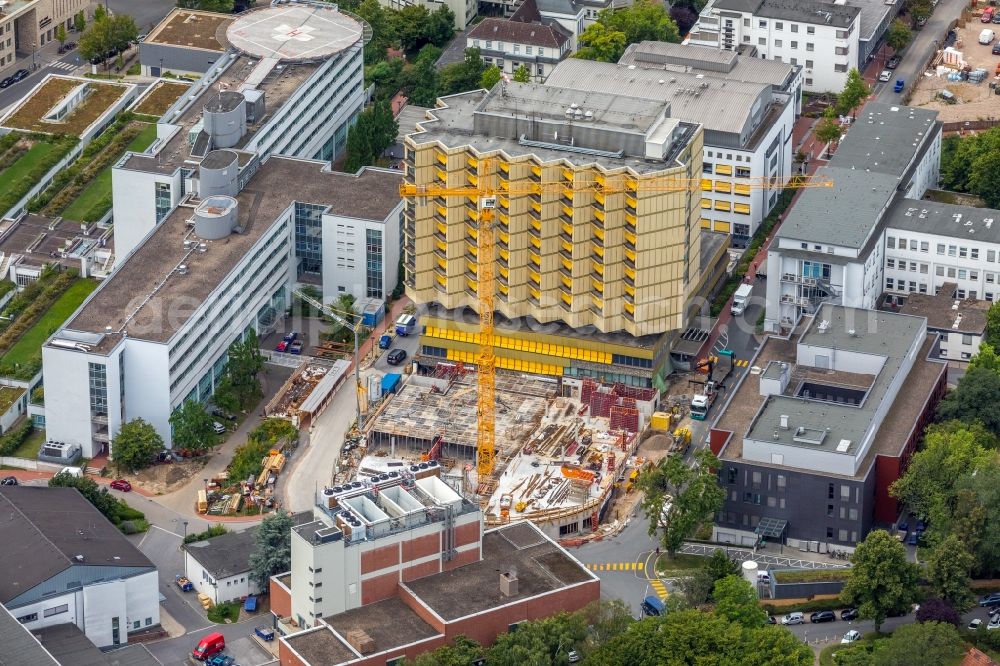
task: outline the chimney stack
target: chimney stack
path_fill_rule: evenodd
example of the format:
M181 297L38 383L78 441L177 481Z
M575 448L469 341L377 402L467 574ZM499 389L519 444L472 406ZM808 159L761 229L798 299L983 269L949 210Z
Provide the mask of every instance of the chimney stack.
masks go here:
M505 597L515 597L518 593L518 579L516 573L512 572L507 572L500 575L500 588L501 594Z

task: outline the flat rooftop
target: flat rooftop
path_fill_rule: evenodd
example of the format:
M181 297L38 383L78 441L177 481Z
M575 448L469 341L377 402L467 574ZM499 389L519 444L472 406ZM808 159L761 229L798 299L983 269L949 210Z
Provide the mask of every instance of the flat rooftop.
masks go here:
M174 210L90 298L64 329L103 335L108 325L114 331L97 345L97 351L111 349L124 330L131 337L165 343L195 314L193 303L201 304L278 220L279 216L295 202L327 205L332 213L367 219L383 219L398 203L399 172L377 169L364 170L360 176L331 172L323 162L272 156L264 162L247 185L237 196L239 230L220 240L206 242L208 251L190 253L183 245L184 239L196 239L187 223L195 210L189 206L181 206ZM189 273L181 276L174 269L183 261L188 267Z
M907 294L905 301L897 312L913 316L924 317L928 320L927 328L938 331L980 335L984 333L987 323L987 314L992 304L989 300L967 299L955 299L957 284L948 282L941 285L936 295L913 293Z
M175 8L156 26L143 42L213 51L221 53L225 50L227 45L220 41L219 35L225 33L224 27L233 22L234 15Z
M817 447L789 442L799 425L809 428L829 428L821 446L832 453L842 439L850 439L853 444L842 454L855 455L860 434L872 423L872 414L899 365L899 360L890 358L876 377L796 365L797 334L801 332L803 344L817 345L816 339L825 334L812 329L823 317L832 318L825 313L803 323L790 340L769 336L752 363L770 373L779 363L789 364L791 375L785 395L766 398L759 393L760 377L747 374L735 388L713 429L733 433L719 457L726 460L743 461L743 437L753 437L755 427L767 431L755 437L769 440L777 428L781 443L793 446ZM878 427L874 441L850 478L865 478L877 455L899 456L924 406L946 368L945 364L928 359L935 336L924 335L913 365L906 377L906 393L899 393ZM904 346L914 342L922 319L895 314L891 325L882 315L887 313L876 313L877 332L861 334L863 324L852 322L857 334L873 340L859 344L858 351L869 354L875 346L882 347L881 338L895 338L885 344L895 355ZM830 386L867 389L864 405L856 406L793 397L803 385L810 382ZM834 347L846 338L857 340L846 332L831 337ZM777 425L782 415L788 415L790 430L782 431ZM753 464L767 464L754 459Z
M324 619L340 636L346 638L349 632L358 630L363 631L374 641L376 652L388 650L439 635L438 631L421 619L419 615L398 597L393 598L359 607ZM314 661L311 666L321 666Z
M692 122L703 123L705 129L740 134L749 122L754 105L762 95L770 98L770 85L762 83L747 83L718 76L689 72L666 72L655 69L630 68L624 65L568 58L557 65L546 79L546 85L656 100L669 103L669 116Z
M643 41L628 46L617 64L626 66L633 65L640 69L656 69L669 72L684 72L722 78L728 81L751 83L764 83L783 90L794 78L801 66L795 66L776 60L747 57L734 52L705 46L677 44L666 42Z
M522 522L484 532L482 544L482 560L456 569L419 579L405 584L427 605L446 621L451 621L566 587L596 579L596 577L543 535L531 523ZM512 597L504 597L500 592L499 575L505 572L515 572L518 579L518 593Z
M363 36L363 28L360 22L340 12L335 4L285 4L257 8L238 17L226 29L226 38L232 47L249 56L257 58L271 58L283 62L305 62L316 61L331 57L359 43Z
M830 167L839 167L886 174L902 178L922 148L927 135L934 132L938 113L932 110L874 102L870 102L859 112L855 122L849 126L830 162Z
M49 74L30 91L0 122L3 127L31 132L77 136L83 135L88 129L134 88L134 84L116 83L74 77ZM85 96L68 113L57 120L49 120L45 118L60 102L82 87L85 87Z
M360 654L356 652L339 639L327 626L321 626L308 631L298 633L284 639L293 650L300 655L305 663L311 666L331 666L361 658Z
M247 56L225 55L221 65L225 70L213 83L188 96L186 105L177 117L164 117L161 122L178 126L178 131L159 147L154 155L128 155L116 167L150 172L171 173L182 166L192 166L200 161L200 157L192 156L189 135L202 118L204 107L219 95L219 90L237 91L247 82L259 61ZM318 66L311 64L276 65L255 88L265 93L267 107L270 111L263 119L247 127L247 133L233 149L239 150L246 146L275 110L281 107L316 70Z
M674 145L666 160L655 160L626 155L616 157L602 150L595 153L580 150L581 145L567 151L554 144L543 146L521 144L520 137L528 135L534 123L541 119L551 123L565 121L565 110L575 103L593 114L591 119L574 120L571 125L589 129L596 128L606 133L622 131L622 138L642 135L651 128L663 110L662 102L534 84L509 83L505 87L505 96L500 95L501 85L489 92L480 90L439 98L439 106L429 112L433 119L419 122L417 132L408 134L408 138L417 145L438 142L450 148L469 146L480 152L501 151L509 157L534 156L543 162L566 162L578 165L598 164L608 169L629 168L639 174L655 173L683 166L675 157L692 139L700 126L681 122L679 129L686 132ZM497 120L489 123L490 132L479 132L476 117L485 114ZM508 132L500 131L501 123L509 118L515 119Z
M945 236L977 246L984 243L1000 243L1000 210L950 204L924 200L902 199L891 208L886 217L886 228L917 232L939 236Z
M0 225L0 253L7 255L16 254L22 256L27 264L38 267L53 263L68 267L79 267L81 257L88 255L99 247L102 230L97 230L88 237L82 234L79 223L61 219L57 222L50 218L34 214L29 214L17 222L10 221ZM108 235L105 245L101 248L113 253L113 237Z

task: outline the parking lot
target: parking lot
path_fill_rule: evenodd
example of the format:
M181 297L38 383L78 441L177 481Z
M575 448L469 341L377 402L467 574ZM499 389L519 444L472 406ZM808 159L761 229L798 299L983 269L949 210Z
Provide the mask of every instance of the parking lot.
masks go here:
M987 77L981 84L948 81L946 75L949 70L940 69L932 75L924 75L914 90L909 105L937 110L941 121L946 122L985 119L1000 117L1000 99L990 87L990 82L999 81L994 76L1000 56L992 54L992 48L997 42L996 38L990 45L978 44L979 33L985 28L1000 33L1000 24L983 24L976 17L965 26L955 28L956 38L954 48L961 52L971 69L982 68L988 71ZM945 89L956 97L956 103L950 104L939 98L939 93Z

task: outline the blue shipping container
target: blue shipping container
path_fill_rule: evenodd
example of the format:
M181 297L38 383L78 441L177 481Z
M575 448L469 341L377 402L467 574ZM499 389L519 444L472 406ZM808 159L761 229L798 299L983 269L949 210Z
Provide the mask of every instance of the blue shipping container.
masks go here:
M402 375L393 373L394 374L387 374L382 377L381 384L381 390L383 395L387 393L392 393L396 391L401 382Z

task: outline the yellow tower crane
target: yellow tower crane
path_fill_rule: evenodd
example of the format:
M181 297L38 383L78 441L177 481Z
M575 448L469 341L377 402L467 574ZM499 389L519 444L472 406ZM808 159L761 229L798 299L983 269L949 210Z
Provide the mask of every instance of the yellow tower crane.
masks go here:
M701 190L702 180L676 177L637 179L627 175L607 176L604 181L564 182L501 181L499 189L494 185L496 160L492 158L479 159L479 177L474 186L452 187L437 185L418 185L404 182L400 187L401 196L411 202L439 197L461 197L478 200L477 231L477 295L480 324L480 346L477 358L477 458L478 492L483 495L494 472L496 451L495 442L495 375L496 361L494 349L494 299L495 293L493 224L498 194L517 195L569 191L597 194L692 191ZM798 189L832 187L832 181L804 176L794 177L785 187ZM753 189L781 187L777 178L740 178L738 183Z

